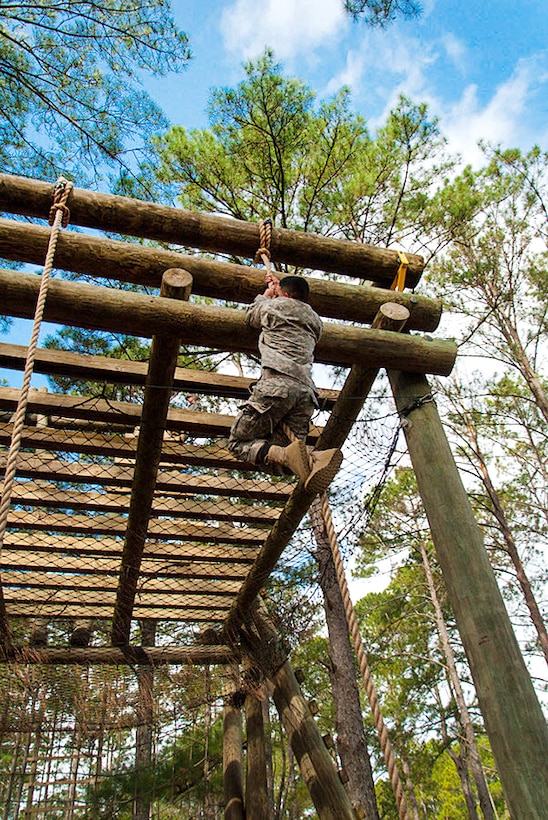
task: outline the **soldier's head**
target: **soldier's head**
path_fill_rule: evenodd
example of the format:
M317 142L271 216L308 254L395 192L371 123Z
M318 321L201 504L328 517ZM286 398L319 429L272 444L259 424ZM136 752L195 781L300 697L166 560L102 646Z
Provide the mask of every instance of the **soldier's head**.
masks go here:
M309 299L309 287L307 282L303 277L291 275L281 279L279 284L282 295L308 303Z

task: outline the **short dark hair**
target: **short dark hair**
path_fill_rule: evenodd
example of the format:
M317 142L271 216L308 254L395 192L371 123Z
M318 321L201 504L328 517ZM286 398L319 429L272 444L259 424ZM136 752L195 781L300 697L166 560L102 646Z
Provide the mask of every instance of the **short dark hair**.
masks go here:
M289 275L280 280L280 288L290 296L304 302L309 302L309 287L307 281L302 277L293 275Z

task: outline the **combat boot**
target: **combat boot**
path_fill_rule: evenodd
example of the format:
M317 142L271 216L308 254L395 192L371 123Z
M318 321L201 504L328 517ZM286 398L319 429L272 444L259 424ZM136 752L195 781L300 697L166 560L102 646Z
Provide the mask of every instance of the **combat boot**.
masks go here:
M277 445L271 445L266 456L266 463L280 465L284 467L304 481L308 478L310 471L308 452L305 444L303 440L298 440L285 447Z
M343 458L342 452L337 449L319 451L313 450L311 454L312 463L312 467L308 476L305 482L305 488L316 493L321 493L326 490L340 468Z

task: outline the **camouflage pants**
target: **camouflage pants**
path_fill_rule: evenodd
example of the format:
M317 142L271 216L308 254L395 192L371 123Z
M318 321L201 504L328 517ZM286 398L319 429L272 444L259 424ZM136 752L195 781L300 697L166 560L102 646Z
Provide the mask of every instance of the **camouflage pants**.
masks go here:
M263 466L265 460L260 456L266 444L288 445L289 441L282 429L282 424L286 424L298 438L305 439L309 429L309 423L317 403L313 389L295 380L272 371L264 370L260 379L251 386L251 394L233 423L229 439L229 449L246 461Z

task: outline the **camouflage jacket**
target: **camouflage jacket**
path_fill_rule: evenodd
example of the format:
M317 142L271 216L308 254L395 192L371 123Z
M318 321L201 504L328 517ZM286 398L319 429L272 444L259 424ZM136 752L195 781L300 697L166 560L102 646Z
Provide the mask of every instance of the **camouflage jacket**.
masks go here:
M315 347L322 331L322 323L320 317L308 304L293 298L283 297L270 298L259 294L248 308L246 319L247 324L262 331L258 340L262 367L271 369L314 387L311 373Z

